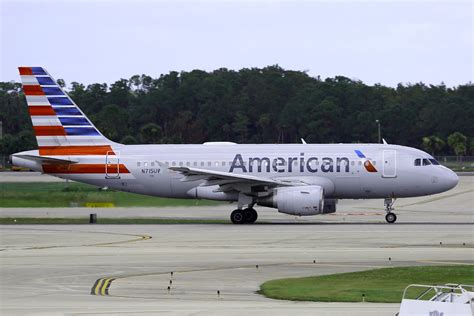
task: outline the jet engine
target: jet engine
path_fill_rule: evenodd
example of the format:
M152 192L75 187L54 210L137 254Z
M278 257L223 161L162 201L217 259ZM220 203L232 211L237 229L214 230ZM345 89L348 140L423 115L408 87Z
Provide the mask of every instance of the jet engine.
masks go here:
M279 212L293 215L306 216L320 214L324 213L324 189L320 186L311 185L309 186L283 187L277 188L274 190L273 195L267 197L261 198L257 201L257 204L270 207L277 208Z

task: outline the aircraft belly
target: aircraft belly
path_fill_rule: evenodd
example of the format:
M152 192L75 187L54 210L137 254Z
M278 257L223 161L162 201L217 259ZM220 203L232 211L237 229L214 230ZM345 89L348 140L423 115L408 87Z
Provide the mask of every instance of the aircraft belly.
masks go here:
M185 182L181 181L181 178L172 178L171 181L171 188L170 197L177 198L188 198L186 199L193 198L187 194L188 191L193 188L197 186L201 183L201 181L197 181Z
M396 178L383 178L378 174L368 174L361 177L361 190L362 198L385 198L391 196L394 192Z
M360 177L356 176L338 176L334 178L335 189L334 198L361 198L361 186Z

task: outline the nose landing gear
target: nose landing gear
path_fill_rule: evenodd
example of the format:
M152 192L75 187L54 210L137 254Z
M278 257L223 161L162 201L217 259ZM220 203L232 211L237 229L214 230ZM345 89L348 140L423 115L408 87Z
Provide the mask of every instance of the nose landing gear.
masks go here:
M385 218L388 223L395 223L397 219L397 217L395 213L390 212L386 214Z
M396 214L392 212L394 210L393 205L394 204L396 199L394 198L387 198L384 200L385 208L385 209L387 213L385 217L386 221L389 223L395 223L397 219L397 218Z

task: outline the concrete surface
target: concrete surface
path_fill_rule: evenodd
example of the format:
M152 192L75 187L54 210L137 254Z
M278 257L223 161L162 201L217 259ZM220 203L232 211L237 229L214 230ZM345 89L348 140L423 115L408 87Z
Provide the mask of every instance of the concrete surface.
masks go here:
M66 180L38 172L31 172L9 171L0 172L0 183L11 182L65 182Z
M400 199L395 202L395 212L398 217L397 223L427 223L431 222L438 223L442 222L459 223L474 222L474 177L467 177L461 176L457 186L452 190L436 195L421 197ZM235 204L223 204L218 206L188 207L165 207L161 208L145 207L87 208L0 208L0 217L88 217L90 213L96 213L98 217L139 217L143 218L152 217L194 219L221 219L228 220L231 212L235 208ZM385 223L384 217L385 213L382 199L374 200L341 200L338 204L336 213L317 216L300 217L280 214L274 209L256 206L259 213L259 222L298 223L342 223L346 222L371 223Z
M192 315L394 315L398 310L399 304L291 302L268 299L256 293L261 283L270 279L300 276L318 275L383 267L413 265L474 263L474 196L473 177L463 177L455 190L436 196L396 201L399 222L391 225L383 222L383 201L345 201L338 205L339 211L334 215L297 218L281 214L269 209L259 208L261 219L267 224L253 225L65 225L0 226L0 314L5 315L153 315L157 314ZM233 206L224 205L210 208L120 209L0 209L1 216L82 216L93 212L103 216L150 216L188 218L226 218ZM90 291L98 278L115 278L109 288L109 295L91 295Z
M410 225L405 224L389 225L370 224L352 225L331 224L291 225L194 225L88 226L1 226L1 313L6 315L41 314L45 315L66 314L154 314L166 312L179 315L240 314L279 315L295 314L366 315L393 315L398 309L398 304L288 302L267 299L255 293L263 281L277 278L327 274L381 267L453 263L474 263L473 223L451 225L439 223ZM96 279L104 277L118 278L111 285L108 296L95 296L89 294ZM167 288L170 278L172 282L169 294Z

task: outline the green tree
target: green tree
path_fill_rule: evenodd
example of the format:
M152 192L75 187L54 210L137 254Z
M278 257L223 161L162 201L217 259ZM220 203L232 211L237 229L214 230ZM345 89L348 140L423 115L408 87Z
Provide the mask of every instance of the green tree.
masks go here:
M127 114L126 110L122 109L116 105L110 104L104 107L95 117L94 121L96 122L97 126L104 136L116 141L120 140L124 136L122 135L127 135L128 130L127 127Z
M128 80L124 79L120 79L111 85L110 90L108 94L108 100L110 104L115 104L122 108L125 108L129 106L129 100L131 97L130 91L131 92L130 86Z
M140 133L142 141L146 143L156 144L159 143L162 136L162 128L158 125L154 123L148 123L140 128Z
M458 161L459 161L461 155L466 153L466 147L467 137L461 133L459 132L455 132L448 136L448 144L453 150L457 157Z
M422 139L422 146L424 150L430 153L434 156L434 155L442 150L445 145L445 142L440 138L434 135L430 135L432 136L424 137Z
M236 71L223 68L209 72L198 70L177 72L173 71L155 78L145 75L136 75L127 80L121 79L109 86L103 82L86 85L72 81L69 85L69 94L82 110L106 136L116 141L135 142L156 143L201 143L205 141L227 140L242 143L254 143L299 142L301 137L310 143L333 142L371 142L376 138L377 130L375 119L383 120L382 132L385 139L391 143L415 147L422 147L432 154L447 154L451 152L474 153L474 147L471 143L474 136L474 85L470 83L451 88L444 85L400 84L396 87L386 87L379 84L371 85L342 76L321 80L320 76L312 77L305 72L288 70L276 65L260 68L246 68ZM28 141L30 136L22 134L23 140L19 141L20 133L33 130L21 84L14 82L0 82L0 117L7 140L1 144L0 155L7 155L22 149L21 144L36 146ZM443 147L434 139L420 142L425 136L434 135L446 141L447 137L457 131L469 138L464 142L465 150L460 145Z
M123 137L120 142L120 143L128 145L129 144L136 144L138 143L135 137L131 136L132 135L128 135L124 137Z
M246 114L242 112L238 112L235 117L235 119L232 125L233 129L233 131L237 136L238 141L241 142L245 142L247 138L248 134L248 128L249 122L248 118Z

